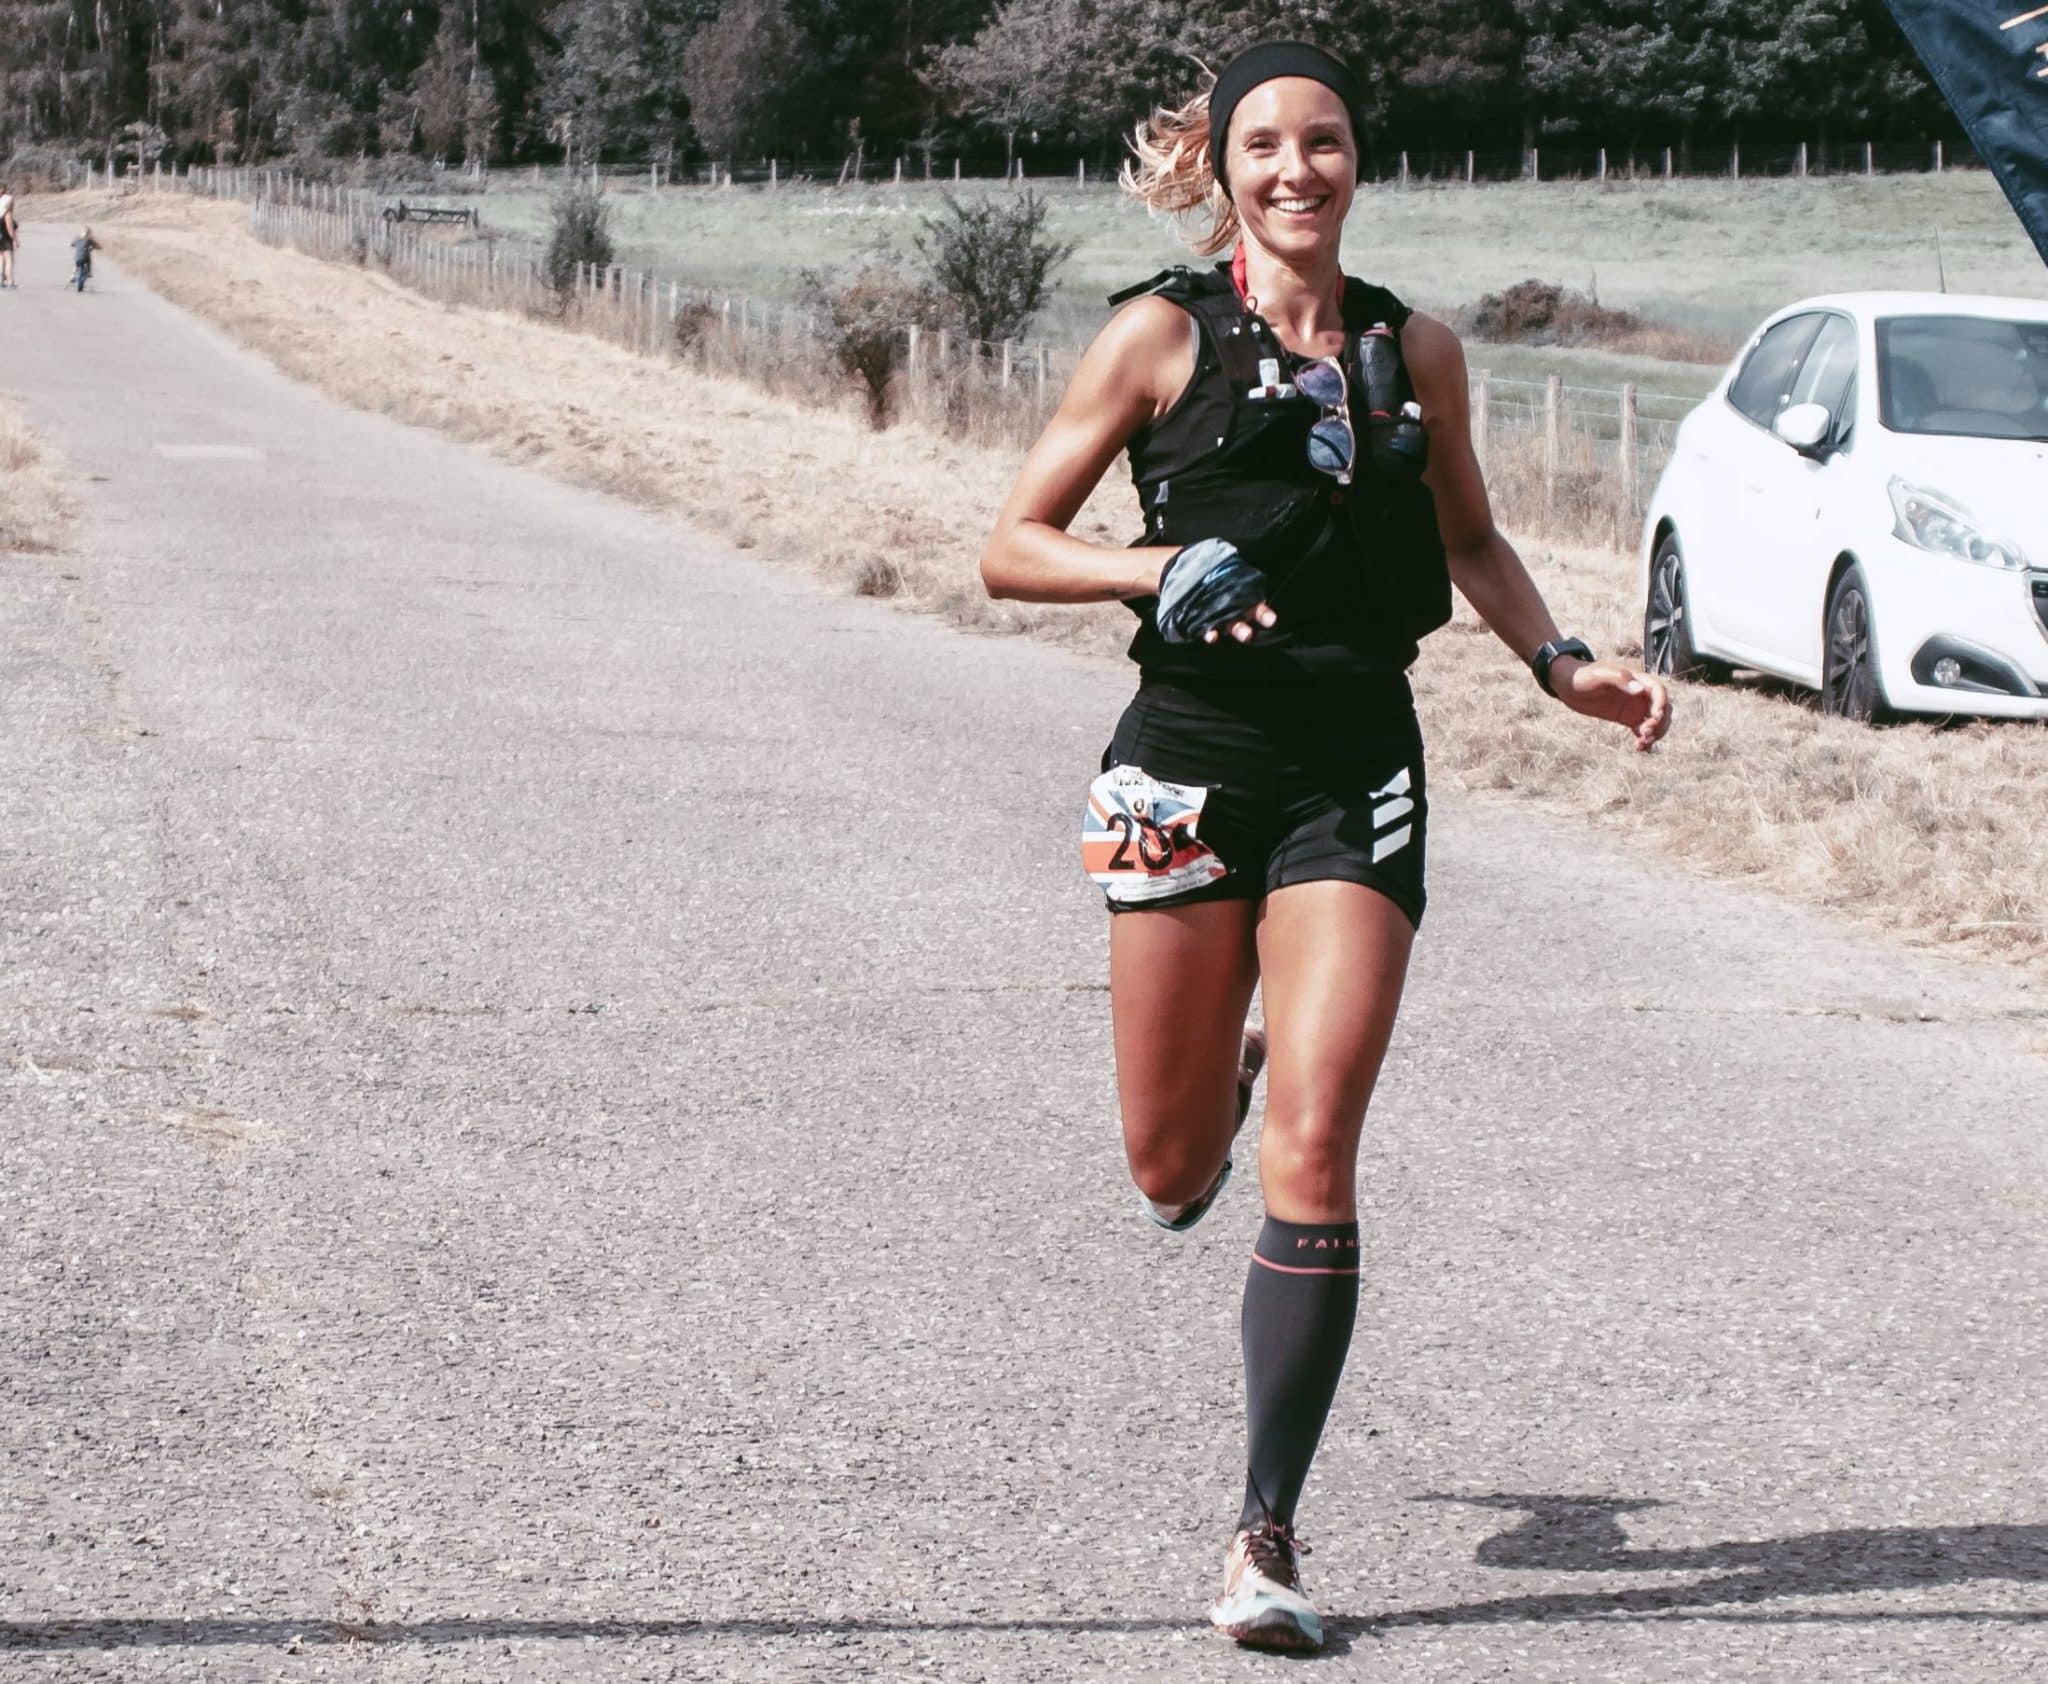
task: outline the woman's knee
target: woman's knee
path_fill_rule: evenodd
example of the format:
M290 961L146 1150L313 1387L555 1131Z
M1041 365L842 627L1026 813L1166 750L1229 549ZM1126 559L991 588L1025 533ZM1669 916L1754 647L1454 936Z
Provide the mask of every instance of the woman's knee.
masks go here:
M1260 1156L1261 1181L1271 1193L1286 1193L1298 1201L1347 1203L1352 1196L1363 1119L1345 1114L1322 1113L1286 1117L1269 1112L1265 1123Z
M1144 1197L1161 1204L1185 1203L1199 1197L1211 1187L1229 1144L1214 1127L1131 1127L1127 1120L1125 1135L1127 1163L1132 1180Z

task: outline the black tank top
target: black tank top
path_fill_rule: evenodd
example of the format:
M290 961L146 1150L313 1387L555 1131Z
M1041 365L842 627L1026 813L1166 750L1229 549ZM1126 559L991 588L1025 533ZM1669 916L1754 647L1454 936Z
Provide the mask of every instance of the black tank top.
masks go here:
M1128 651L1148 676L1233 683L1383 677L1402 674L1418 655L1418 639L1449 617L1449 590L1431 494L1412 477L1397 486L1371 467L1357 410L1357 335L1383 321L1398 335L1410 312L1390 292L1347 278L1344 364L1352 388L1360 454L1353 484L1344 488L1309 464L1306 441L1320 411L1312 401L1262 398L1261 361L1277 361L1282 383L1306 360L1288 351L1264 320L1246 311L1224 265L1211 272L1175 270L1115 300L1154 291L1188 311L1197 325L1197 367L1173 407L1132 435L1127 451L1145 522L1140 545L1182 545L1210 537L1225 537L1267 575L1278 625L1251 643L1170 645L1155 629L1156 597L1130 601L1140 623Z

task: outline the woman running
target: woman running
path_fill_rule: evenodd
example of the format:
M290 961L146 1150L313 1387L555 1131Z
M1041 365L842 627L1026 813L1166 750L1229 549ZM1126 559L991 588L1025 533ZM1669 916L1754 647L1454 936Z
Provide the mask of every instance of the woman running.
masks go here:
M15 253L18 243L19 229L15 211L15 197L6 182L0 182L0 288L11 288L15 286L14 273Z
M1084 862L1108 898L1114 1039L1126 1155L1147 1217L1172 1232L1193 1227L1220 1194L1262 1065L1270 1083L1258 1165L1266 1212L1242 1300L1250 1452L1243 1501L1212 1623L1242 1644L1299 1651L1321 1645L1321 1622L1302 1590L1293 1517L1348 1352L1358 1295L1355 1169L1365 1113L1390 1036L1423 903L1427 800L1421 744L1406 675L1421 637L1449 618L1451 581L1550 694L1573 711L1624 726L1647 751L1670 723L1664 687L1563 637L1491 513L1469 436L1466 364L1452 331L1341 271L1338 248L1359 175L1357 84L1345 64L1315 47L1279 42L1245 51L1201 95L1140 125L1123 186L1153 210L1207 213L1196 251L1231 262L1158 276L1095 339L1003 508L980 565L991 596L1061 604L1123 600L1137 613L1138 692L1114 730L1084 816ZM1108 550L1065 530L1118 453L1127 451L1147 530L1135 547ZM1245 1027L1255 988L1263 986L1264 1031Z

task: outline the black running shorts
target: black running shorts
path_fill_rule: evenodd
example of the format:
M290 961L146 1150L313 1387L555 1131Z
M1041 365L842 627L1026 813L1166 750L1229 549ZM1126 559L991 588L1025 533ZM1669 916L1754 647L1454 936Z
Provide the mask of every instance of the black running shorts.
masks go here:
M1204 885L1133 906L1110 899L1111 911L1141 910L1216 900L1259 899L1287 885L1326 880L1360 883L1388 897L1418 929L1426 905L1424 878L1427 808L1422 743L1406 679L1392 678L1193 688L1148 678L1126 709L1103 756L1102 770L1129 765L1168 783L1207 788L1195 835L1228 868L1226 874Z

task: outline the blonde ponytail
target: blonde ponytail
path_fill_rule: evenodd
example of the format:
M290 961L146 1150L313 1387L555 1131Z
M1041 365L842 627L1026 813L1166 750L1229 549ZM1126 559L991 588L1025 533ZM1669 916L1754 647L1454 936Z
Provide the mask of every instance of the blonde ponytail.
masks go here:
M1217 181L1211 160L1209 112L1210 92L1216 78L1209 76L1209 86L1177 108L1159 107L1135 127L1130 145L1134 157L1124 162L1118 179L1122 190L1154 213L1172 215L1182 221L1181 238L1195 253L1211 257L1234 246L1241 226L1236 208ZM1208 227L1189 229L1188 221L1205 215Z

